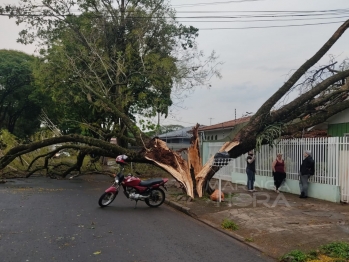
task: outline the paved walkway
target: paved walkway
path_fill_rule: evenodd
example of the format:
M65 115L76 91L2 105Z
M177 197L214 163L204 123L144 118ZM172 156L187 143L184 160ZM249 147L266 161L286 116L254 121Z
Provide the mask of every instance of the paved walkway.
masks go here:
M273 258L277 258L290 251L297 249L305 251L316 249L321 245L336 241L345 241L349 242L349 205L345 204L338 204L310 198L305 199L301 199L296 195L285 193L278 194L270 190L260 189L257 192L251 193L246 190L244 186L233 184L227 185L222 189L226 197L225 202L219 203L211 201L209 198L195 199L191 202L187 202L185 197L180 196L181 190L176 187L176 183L172 180L172 186L169 187L168 196L169 204L198 219L220 230L222 230L236 238L262 251ZM221 224L224 219L229 219L235 222L239 226L238 230L232 232L221 228Z

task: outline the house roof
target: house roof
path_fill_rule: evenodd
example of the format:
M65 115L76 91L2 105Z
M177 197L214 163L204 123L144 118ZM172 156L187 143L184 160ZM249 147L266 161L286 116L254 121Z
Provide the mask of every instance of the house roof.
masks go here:
M163 138L178 137L190 138L193 135L187 131L191 131L193 127L186 127L184 128L179 130L173 131L159 135L158 136L159 138Z
M301 131L294 133L296 134L282 136L281 138L284 139L304 138L312 138L325 137L329 137L327 130L321 130L315 129L317 130L312 130L304 132L304 133Z
M248 122L250 120L251 116L246 116L248 117L244 117L233 120L228 121L220 123L214 125L201 127L199 128L199 132L202 131L216 130L219 129L233 127L240 124Z

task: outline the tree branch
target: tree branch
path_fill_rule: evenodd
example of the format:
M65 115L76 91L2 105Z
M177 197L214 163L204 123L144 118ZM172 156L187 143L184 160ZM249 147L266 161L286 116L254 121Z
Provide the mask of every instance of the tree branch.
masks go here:
M7 165L12 162L15 158L19 156L33 151L37 149L55 144L63 143L68 142L78 142L86 144L93 146L104 148L104 150L100 150L104 153L108 153L105 155L113 157L119 154L126 154L136 157L137 154L134 152L113 144L97 139L89 137L86 137L78 135L68 135L66 136L56 137L47 139L42 141L17 146L9 150L4 156L0 158L0 169L2 169Z
M271 109L295 84L305 73L305 72L321 59L327 52L336 42L339 39L349 26L349 20L342 24L332 36L320 49L315 55L308 60L300 67L296 71L283 86L268 99L260 108L256 113L254 117L250 120L253 122L255 118L259 117L261 115L268 114Z
M338 103L327 108L303 121L285 126L282 131L282 135L290 135L296 132L316 125L325 122L328 118L349 108L349 100L347 100L340 103Z
M341 72L334 75L328 78L310 90L280 109L275 112L272 113L272 116L271 121L274 122L284 119L294 110L298 108L299 106L304 104L315 97L315 96L319 94L330 86L344 78L349 76L349 70L348 70Z

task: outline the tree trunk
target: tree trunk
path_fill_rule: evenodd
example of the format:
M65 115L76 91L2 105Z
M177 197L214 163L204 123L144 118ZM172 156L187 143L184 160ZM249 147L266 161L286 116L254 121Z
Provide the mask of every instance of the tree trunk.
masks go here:
M348 107L348 102L342 102L342 105L328 106L328 110L324 113L320 111L317 112L318 115L312 117L306 121L300 121L300 123L293 123L303 114L309 114L315 110L315 106L309 106L305 112L298 112L296 109L304 105L305 102L311 101L320 93L325 90L333 84L349 75L349 70L341 72L327 79L309 91L282 108L271 113L271 110L275 105L297 82L314 64L318 62L341 36L349 26L349 20L347 20L320 49L317 53L303 64L290 78L286 83L265 102L251 119L247 125L241 129L231 141L223 145L219 152L228 152L231 158L235 158L255 148L257 140L264 132L268 132L268 128L275 123L281 122L282 131L281 129L280 134L288 134L291 132L297 131L301 128L307 128L320 123L332 115L341 111ZM155 156L153 152L146 155L147 159L153 161L173 175L177 180L183 184L189 196L194 197L194 192L201 197L209 181L220 168L213 165L214 158L212 156L202 168L200 156L195 149L199 143L197 131L198 126L193 130L194 138L188 152L188 163L175 154L172 155L164 142L156 142L163 151L163 158L161 153ZM291 115L286 123L281 121ZM266 143L271 142L262 139L262 143ZM342 101L347 97L344 95ZM194 182L191 176L195 177ZM342 91L347 93L347 90Z

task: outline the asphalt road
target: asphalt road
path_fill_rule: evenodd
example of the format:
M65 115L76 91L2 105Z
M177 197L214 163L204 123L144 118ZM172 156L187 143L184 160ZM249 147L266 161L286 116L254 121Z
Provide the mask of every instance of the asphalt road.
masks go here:
M126 198L122 193L118 195L115 201L107 208L100 208L97 202L99 197L110 184L110 178L99 176L88 179L76 178L72 180L55 180L44 178L34 178L11 181L5 184L0 184L0 261L8 262L33 261L112 261L164 261L168 262L177 261L215 261L254 262L270 260L258 252L223 234L169 207L165 204L158 208L150 208L140 201L136 209L134 207L135 203Z

